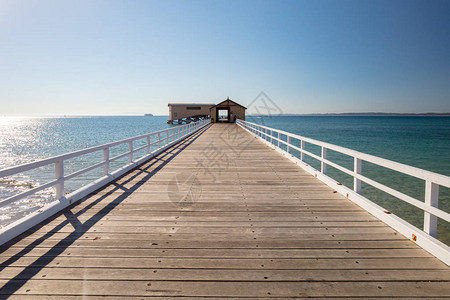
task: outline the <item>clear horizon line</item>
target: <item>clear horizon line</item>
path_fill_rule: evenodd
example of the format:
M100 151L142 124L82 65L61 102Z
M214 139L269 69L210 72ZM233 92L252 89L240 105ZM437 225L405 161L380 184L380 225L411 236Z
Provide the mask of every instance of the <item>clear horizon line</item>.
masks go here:
M390 115L450 115L450 112L329 112L325 113L296 113L274 114L245 114L248 116L290 116L313 115L359 115L357 114L365 115L369 114L376 115L376 114L383 115L389 114ZM0 114L0 117L103 117L126 116L145 116L145 113L140 114L140 113L120 113L118 114ZM164 116L169 116L169 114L152 114L157 117Z

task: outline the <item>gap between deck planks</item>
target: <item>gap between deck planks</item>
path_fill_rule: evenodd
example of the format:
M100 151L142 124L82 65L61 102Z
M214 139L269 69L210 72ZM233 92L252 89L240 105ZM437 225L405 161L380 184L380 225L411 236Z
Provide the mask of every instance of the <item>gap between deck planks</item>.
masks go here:
M84 296L92 297L188 299L209 298L250 299L315 297L319 299L356 297L391 298L450 298L450 271L447 266L357 206L294 165L234 124L214 124L164 152L157 157L3 246L0 255L0 297L44 299L55 297L71 299Z

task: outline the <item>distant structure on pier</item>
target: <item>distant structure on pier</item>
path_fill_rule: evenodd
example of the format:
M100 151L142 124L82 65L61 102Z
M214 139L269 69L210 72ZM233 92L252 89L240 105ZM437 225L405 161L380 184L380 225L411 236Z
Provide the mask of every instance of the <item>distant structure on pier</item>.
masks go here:
M221 122L229 123L233 122L237 119L245 120L245 112L246 108L228 98L227 99L217 104L205 103L169 103L169 117L168 124L180 124L194 122L203 119L211 118L212 123Z
M210 118L210 108L215 104L197 103L169 103L169 120L166 122L169 124L180 124L194 122L203 119Z
M227 123L233 122L237 119L245 120L245 113L246 107L243 106L227 98L227 99L214 106L210 108L212 122L229 122Z

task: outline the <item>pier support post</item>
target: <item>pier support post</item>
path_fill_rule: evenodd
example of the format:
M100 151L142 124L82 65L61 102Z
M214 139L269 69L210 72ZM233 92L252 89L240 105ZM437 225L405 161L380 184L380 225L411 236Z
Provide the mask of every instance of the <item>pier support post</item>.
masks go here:
M301 151L302 149L300 156L300 160L303 161L304 161L305 156L303 151L305 148L305 143L302 139L301 141Z
M131 164L133 161L133 143L131 140L129 143L129 163Z
M425 186L425 204L434 207L438 208L439 192L439 185L427 180ZM427 212L424 212L424 231L433 237L437 238L437 217Z
M64 191L64 179L63 181L64 173L64 161L62 160L55 162L55 179L59 180L63 180L60 183L56 184L56 193L55 195L57 200L59 200L63 197Z
M287 153L290 153L290 151L291 137L289 136L287 136Z
M354 173L357 174L361 174L361 168L362 166L361 159L355 157L354 160ZM361 180L357 179L359 178L354 177L354 191L359 194L361 193Z
M327 157L327 148L326 148L322 146L321 149L321 157L322 159L326 159ZM326 174L327 172L327 164L323 161L321 161L321 173Z
M104 174L105 176L109 174L109 168L110 164L109 157L109 148L105 148L103 149L104 163L105 163L104 166Z

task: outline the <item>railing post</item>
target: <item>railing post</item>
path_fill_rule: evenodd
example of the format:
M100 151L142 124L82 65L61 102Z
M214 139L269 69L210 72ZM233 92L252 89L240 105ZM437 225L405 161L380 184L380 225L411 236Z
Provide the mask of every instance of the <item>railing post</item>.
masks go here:
M278 145L278 149L280 146L280 132L277 132Z
M147 154L150 154L150 136L149 134L146 138L147 142Z
M270 141L272 145L273 143L273 130L270 130Z
M321 148L321 157L322 159L326 159L327 157L327 148L323 146ZM321 161L321 173L326 174L327 172L327 164L323 161Z
M355 175L357 174L361 174L362 167L362 163L361 159L355 157L354 160L354 171ZM359 194L361 193L361 180L360 180L354 176L354 191Z
M439 185L427 180L425 184L425 204L434 207L438 208L439 192ZM424 231L433 237L437 238L437 217L433 215L428 212L424 212Z
M157 136L158 140L158 149L161 148L161 134L159 131Z
M305 143L302 139L301 141L301 151L302 149L300 156L300 160L303 161L304 161L305 157L303 150L305 150Z
M290 150L291 138L288 134L287 136L287 153L290 153Z
M109 157L109 148L105 148L103 149L104 163L105 161L104 168L104 175L108 175L109 173L109 168L110 164Z
M129 163L132 163L133 161L133 141L130 141L129 144L129 152L130 150L129 159Z
M56 193L55 195L57 200L59 200L63 197L64 191L64 179L63 181L64 175L64 161L62 160L55 162L55 179L59 180L63 180L60 183L56 184Z

